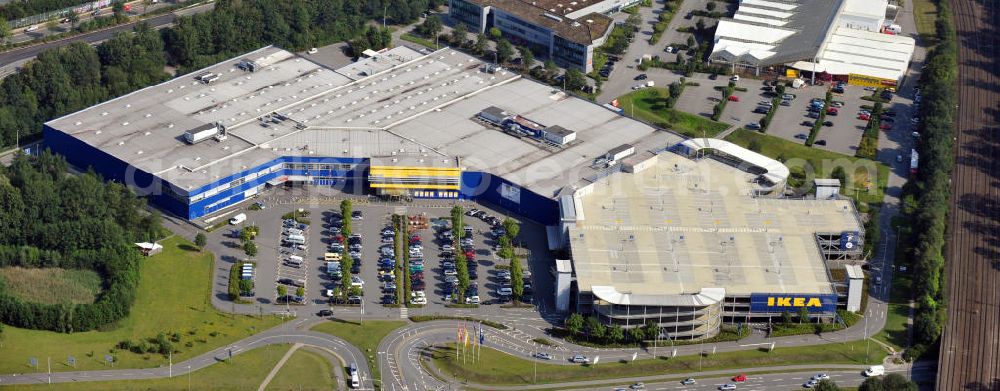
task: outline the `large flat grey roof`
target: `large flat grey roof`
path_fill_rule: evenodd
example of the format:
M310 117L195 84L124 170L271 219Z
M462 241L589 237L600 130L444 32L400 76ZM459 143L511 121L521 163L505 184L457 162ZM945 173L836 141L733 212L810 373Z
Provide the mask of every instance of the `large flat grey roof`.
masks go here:
M390 50L368 63L355 63L334 71L280 48L267 47L46 123L51 127L99 148L144 171L154 173L184 191L191 191L221 178L284 156L383 157L394 155L458 160L464 169L491 172L545 196L554 196L559 189L579 183L598 172L589 163L624 142L656 149L680 142L681 137L620 115L591 102L569 96L554 88L506 71L487 73L481 60L446 48L424 56L406 48ZM492 105L547 126L559 126L577 133L577 140L564 148L531 139L519 139L476 119L476 114ZM210 140L194 145L185 144L181 136L186 130L217 121L227 127L229 136L225 141ZM256 61L262 68L254 73L241 72L234 65L244 58ZM221 79L205 85L192 77L205 72L220 74ZM288 119L264 124L259 118L277 112Z

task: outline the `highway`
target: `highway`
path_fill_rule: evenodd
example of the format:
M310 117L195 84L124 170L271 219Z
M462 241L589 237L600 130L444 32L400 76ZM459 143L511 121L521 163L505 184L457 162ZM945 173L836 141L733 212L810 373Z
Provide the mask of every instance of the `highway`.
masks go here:
M63 46L75 42L85 42L89 44L97 44L113 37L117 32L130 31L136 23L146 23L157 29L170 26L178 16L189 15L208 11L214 8L214 3L208 3L176 11L176 12L157 16L139 21L119 25L105 29L90 32L63 39L18 48L0 53L0 67L16 63L33 58L45 50Z

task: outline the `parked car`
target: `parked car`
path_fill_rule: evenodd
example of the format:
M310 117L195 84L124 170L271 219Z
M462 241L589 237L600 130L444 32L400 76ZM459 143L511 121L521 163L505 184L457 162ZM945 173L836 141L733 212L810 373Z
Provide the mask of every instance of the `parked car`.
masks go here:
M823 124L824 126L831 127L833 126L833 122L831 121L824 121Z
M814 144L816 145L825 146L827 145L827 141L825 140L817 140Z
M805 134L799 133L801 134L796 134L794 137L797 139L806 139L809 137Z
M738 75L733 75L730 79L730 81L735 82L740 80L740 76Z
M644 74L640 74L633 79L635 80L645 80L648 78L647 74L643 73Z
M748 123L745 127L750 130L759 130L762 128L760 124L756 122L750 122L752 123Z
M734 95L730 95L728 98L729 101L734 102L739 102L740 100L738 96Z

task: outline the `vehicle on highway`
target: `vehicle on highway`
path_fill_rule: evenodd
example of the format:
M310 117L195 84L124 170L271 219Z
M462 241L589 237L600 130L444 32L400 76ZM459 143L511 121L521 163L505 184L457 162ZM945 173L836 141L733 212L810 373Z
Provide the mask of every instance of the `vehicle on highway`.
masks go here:
M732 381L737 382L743 382L747 381L747 377L746 375L741 373L737 375L732 378Z
M812 380L820 381L823 380L827 380L831 378L825 373L818 373L812 377Z
M635 390L647 389L644 383L642 382L635 382L628 388Z
M873 365L864 371L864 376L869 377L880 376L885 374L885 367L882 365Z
M727 383L729 384L720 385L718 388L718 389L723 391L730 390L735 390L737 389L737 385L733 383Z
M572 363L585 364L589 364L590 362L589 358L585 356L581 355L576 355L572 357L571 356L570 360Z
M804 388L812 388L816 386L819 382L815 380L810 379L805 383L803 385Z
M692 385L696 384L696 380L693 378L687 378L682 381L681 382L682 385Z
M333 315L333 311L328 309L324 309L317 312L317 316L324 317Z
M544 352L537 352L533 354L533 357L540 359L547 360L551 360L552 358L553 357L549 354Z

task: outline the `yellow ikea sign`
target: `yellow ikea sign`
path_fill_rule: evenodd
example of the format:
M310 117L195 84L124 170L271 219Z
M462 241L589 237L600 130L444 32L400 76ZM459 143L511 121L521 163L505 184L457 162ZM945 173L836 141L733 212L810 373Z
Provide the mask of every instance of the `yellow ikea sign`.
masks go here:
M767 297L767 305L770 307L823 307L821 300L817 297L806 298L804 297Z

